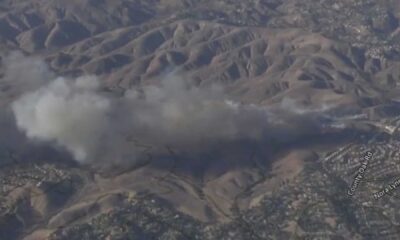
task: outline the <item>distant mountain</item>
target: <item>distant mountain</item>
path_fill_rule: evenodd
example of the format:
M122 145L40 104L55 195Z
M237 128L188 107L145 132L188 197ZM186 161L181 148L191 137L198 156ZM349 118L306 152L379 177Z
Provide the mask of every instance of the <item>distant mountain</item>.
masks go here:
M104 92L118 96L127 90L159 82L170 73L201 88L216 84L222 85L230 97L240 103L268 107L281 106L287 99L286 108L322 109L326 106L334 106L334 111L364 114L373 119L400 114L399 107L393 107L393 100L398 98L400 78L400 5L398 0L356 0L352 1L314 0L256 0L252 1L230 0L81 0L0 0L0 76L4 77L5 56L15 50L44 59L53 72L61 76L97 75L104 84ZM0 168L0 180L6 187L0 192L0 239L255 239L269 239L258 234L247 224L246 216L251 216L256 206L280 206L281 202L262 199L272 192L279 192L280 187L299 179L305 184L307 163L317 161L319 153L353 139L358 130L328 133L323 137L311 134L306 139L283 146L273 141L269 148L251 149L247 152L220 152L215 156L204 155L197 165L176 167L182 160L169 149L169 161L152 162L131 168L118 166L103 173L90 166L79 166L67 159L56 161L49 158L64 158L52 149L38 147L40 154L30 154L29 147L21 147L22 154L0 149L0 155L10 163L17 157L17 163ZM18 84L0 85L0 101L5 105L20 94ZM288 239L293 226L289 225L274 239ZM238 230L232 238L226 235L227 229ZM233 159L233 167L227 167L226 155ZM275 216L271 209L264 207L265 215ZM190 175L195 167L201 176Z

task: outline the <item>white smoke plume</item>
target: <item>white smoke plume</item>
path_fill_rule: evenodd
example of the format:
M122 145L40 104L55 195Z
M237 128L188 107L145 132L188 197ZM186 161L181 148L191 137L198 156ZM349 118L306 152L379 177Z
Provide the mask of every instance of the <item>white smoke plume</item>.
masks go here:
M224 100L222 91L212 89L204 90L197 88L186 88L181 81L171 78L166 80L159 86L153 86L143 87L140 92L136 90L128 91L124 97L119 99L103 95L99 91L99 81L94 77L90 76L74 79L58 78L35 91L27 93L13 103L13 109L18 127L24 131L29 138L44 141L54 142L72 152L76 159L80 161L89 161L99 157L98 152L116 157L127 148L126 141L128 137L144 144L150 145L161 148L165 146L188 149L206 147L211 144L223 141L232 141L244 139L259 140L264 134L267 116L265 110L252 106L241 106Z
M98 85L97 79L93 77L83 77L68 81L63 78L58 78L35 91L26 94L13 103L13 109L16 119L18 127L24 130L29 138L47 141L52 141L72 152L77 160L83 161L88 158L91 153L95 151L99 141L102 136L102 131L108 127L107 122L106 115L110 108L110 100L99 95L96 92Z
M53 79L55 75L50 71L46 63L37 57L25 57L22 53L18 52L13 52L2 59L2 63L4 63L5 73L5 77L1 80L2 84L7 85L13 89L12 92L15 94L34 90L42 86L47 83L49 79Z
M221 144L240 141L252 141L256 142L292 139L302 134L315 133L320 127L314 114L278 109L268 109L252 105L243 105L230 101L220 87L199 88L171 76L164 79L159 85L143 86L139 89L133 89L126 91L123 97L115 97L102 91L98 79L93 76L86 76L73 79L59 77L53 80L49 79L50 74L45 71L40 79L41 86L30 90L20 96L12 105L17 125L30 139L53 143L71 152L77 161L88 163L95 162L134 162L143 155L143 146L147 146L157 153L158 149L169 147L201 152ZM31 81L28 76L20 76L19 81Z

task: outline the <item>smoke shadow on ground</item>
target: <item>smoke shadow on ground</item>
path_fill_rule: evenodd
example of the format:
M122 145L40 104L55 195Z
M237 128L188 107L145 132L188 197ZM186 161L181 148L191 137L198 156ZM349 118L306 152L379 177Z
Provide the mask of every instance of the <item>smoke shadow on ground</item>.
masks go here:
M13 167L17 166L20 167L26 165L43 163L44 162L50 162L59 165L64 165L70 167L78 167L79 164L73 159L72 155L61 148L44 142L27 139L24 133L19 130L15 124L15 121L12 113L10 109L6 107L0 108L0 169L4 169L8 167Z
M273 163L292 151L297 150L308 150L318 157L317 153L319 149L340 146L349 143L361 142L359 136L366 133L361 130L347 128L349 129L339 129L333 132L317 133L304 135L287 141L275 141L271 140L262 142L240 141L233 143L224 143L208 149L206 152L198 153L178 151L166 146L164 153L154 154L150 153L140 161L133 164L127 164L130 162L120 165L97 166L92 165L91 168L99 174L107 178L136 170L145 167L167 173L170 172L201 182L208 176L219 176L232 171L251 169L257 169L266 173L270 170Z
M291 151L300 149L313 151L321 146L336 146L351 142L359 141L358 135L366 133L362 130L351 128L338 128L325 132L321 129L314 129L317 131L302 131L297 135L283 135L276 138L267 138L261 141L249 140L241 140L233 142L225 141L206 144L207 148L193 151L169 146L154 151L153 147L135 141L137 140L126 138L136 147L142 149L139 155L137 149L132 149L134 153L133 160L126 159L122 161L95 161L81 164L75 161L72 155L63 148L41 141L29 139L15 126L15 121L11 111L4 107L0 113L0 141L2 149L1 153L0 168L4 168L8 165L47 162L64 165L71 167L79 167L108 178L145 167L167 173L172 172L200 181L207 176L220 176L227 172L246 169L258 169L267 172L274 161L278 160Z

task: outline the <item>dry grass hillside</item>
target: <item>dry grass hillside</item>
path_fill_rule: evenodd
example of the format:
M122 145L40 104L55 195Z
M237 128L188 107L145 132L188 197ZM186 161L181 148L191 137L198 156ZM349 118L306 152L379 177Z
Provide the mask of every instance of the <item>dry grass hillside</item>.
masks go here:
M45 60L49 67L56 75L65 76L97 75L104 86L104 91L117 96L128 90L160 82L169 74L203 88L216 84L223 86L228 96L238 102L266 107L280 106L286 101L296 103L292 107L312 110L332 106L340 113L349 110L375 118L398 115L400 110L392 101L398 98L400 79L400 21L398 0L379 1L357 0L353 1L309 0L300 1L262 0L249 1L231 0L63 0L45 1L1 0L0 5L0 76L4 77L4 59L10 52L16 50ZM6 165L0 169L0 180L5 187L0 194L0 239L24 239L28 240L59 239L268 239L246 222L252 208L266 204L265 196L273 195L292 182L305 180L305 168L319 159L320 154L350 141L355 133L347 132L320 134L314 133L296 142L242 149L236 147L196 156L165 151L168 160L163 159L146 162L142 165L99 170L91 166L81 166L59 153L40 146L26 147L27 142L17 148L18 154L1 150L1 157L8 160ZM0 83L0 99L2 107L21 94L21 86L15 82ZM297 230L293 222L288 222L282 232L276 231L275 239L286 239ZM270 201L268 206L280 206L278 201ZM230 229L241 229L229 238ZM273 215L272 208L266 208L265 215ZM282 219L271 219L265 221L278 222Z

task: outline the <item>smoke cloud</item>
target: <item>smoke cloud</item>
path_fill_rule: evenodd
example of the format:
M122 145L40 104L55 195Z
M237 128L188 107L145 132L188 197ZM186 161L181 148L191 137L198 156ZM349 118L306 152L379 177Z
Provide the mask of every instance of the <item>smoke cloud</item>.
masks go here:
M16 118L17 126L24 131L29 138L45 141L52 141L72 152L77 160L83 161L89 157L91 153L95 152L103 132L108 126L106 115L110 108L110 100L99 95L96 92L98 85L97 79L93 77L85 77L70 81L63 78L59 78L35 91L29 93L23 96L13 103L13 110Z
M5 73L3 78L1 80L1 84L10 88L10 92L14 95L17 95L25 92L34 90L42 86L47 83L49 79L54 79L55 75L49 69L46 63L37 57L27 57L23 56L20 52L13 52L5 57L4 57L3 61Z
M245 105L230 101L221 87L215 86L201 89L174 76L168 76L158 84L127 90L121 98L105 92L96 76L85 76L74 79L59 77L52 80L51 75L40 60L27 58L23 66L36 68L33 79L25 75L13 76L21 82L34 82L33 86L12 103L12 108L18 128L24 132L28 138L36 141L53 143L71 152L76 160L84 163L105 162L135 162L150 150L156 154L166 147L196 152L203 152L220 145L244 141L256 142L285 141L304 135L321 131L321 116L313 111L289 109L295 106L290 102L283 103L284 107L266 108L254 105ZM15 70L17 66L11 64Z

